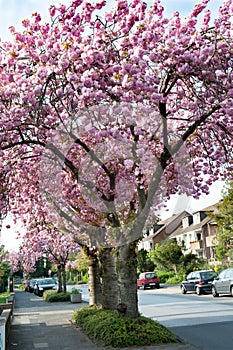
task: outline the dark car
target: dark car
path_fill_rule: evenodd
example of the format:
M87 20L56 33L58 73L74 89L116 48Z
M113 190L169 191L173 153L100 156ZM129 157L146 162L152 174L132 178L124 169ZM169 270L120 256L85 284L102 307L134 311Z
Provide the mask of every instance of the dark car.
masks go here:
M49 290L55 290L57 289L57 285L54 279L52 278L44 278L40 279L37 279L34 288L34 294L38 295L39 296L43 296L44 291Z
M182 281L180 286L182 294L186 294L188 292L194 292L198 295L199 295L203 293L211 293L211 291L212 283L217 276L218 276L216 272L213 270L203 270L199 271L195 271L191 272L187 275L186 279Z
M233 268L229 268L224 270L223 270L216 279L212 282L212 286L211 289L213 297L218 297L220 293L221 294L224 294L233 296Z
M30 279L28 283L27 290L28 292L33 293L34 291L34 289L37 279Z
M137 280L137 284L138 290L141 286L143 289L150 288L160 288L159 279L157 275L153 272L145 272L140 274L138 279Z

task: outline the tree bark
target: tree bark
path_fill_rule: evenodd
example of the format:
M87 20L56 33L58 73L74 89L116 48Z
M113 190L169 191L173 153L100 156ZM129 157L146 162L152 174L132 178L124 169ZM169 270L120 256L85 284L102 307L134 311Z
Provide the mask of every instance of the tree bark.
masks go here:
M57 265L58 270L57 275L58 273L58 293L61 293L62 291L62 280L61 269L61 265Z
M138 317L138 307L137 284L136 282L137 278L137 265L136 252L135 247L136 249L136 244L134 241L133 243L122 246L118 248L117 270L118 278L118 288L119 298L118 311L124 315L129 317L136 318Z
M66 277L65 264L63 264L62 267L62 276L63 286L63 290L66 294L67 288Z
M101 305L102 303L102 292L100 278L100 271L97 252L96 250L86 249L86 253L88 257L88 280L89 300L89 305Z
M118 288L116 268L116 255L114 255L112 249L110 248L103 248L105 249L101 249L100 254L99 256L102 268L102 305L104 309L108 309L112 310L117 309L118 301Z

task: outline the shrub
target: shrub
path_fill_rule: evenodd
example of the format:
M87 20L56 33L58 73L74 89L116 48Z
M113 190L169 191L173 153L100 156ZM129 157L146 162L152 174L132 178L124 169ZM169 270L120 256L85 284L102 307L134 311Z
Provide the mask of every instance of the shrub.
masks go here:
M20 290L24 290L24 285L22 284L21 283L18 287L19 291ZM17 288L17 287L13 287L16 288Z
M167 280L172 277L174 276L174 272L162 271L158 271L157 274L159 278L160 283L167 283Z
M70 279L68 280L67 281L67 285L73 285L77 284L75 280Z
M175 276L168 278L166 282L168 284L177 284L181 283L183 279L182 276Z
M5 304L7 299L9 298L10 294L9 292L3 292L5 293L0 293L0 303L1 303Z
M70 301L70 292L62 292L58 293L57 291L53 290L49 290L44 292L43 297L47 302L61 302Z
M157 322L145 317L140 316L136 319L131 319L133 318L119 316L118 311L104 310L100 307L94 306L86 306L74 312L73 317L74 322L79 326L97 343L99 343L104 346L120 347L137 346L143 346L155 344L174 343L178 343L179 341L176 335L175 335L165 327Z
M72 294L80 294L82 292L81 289L76 288L72 288L71 291Z

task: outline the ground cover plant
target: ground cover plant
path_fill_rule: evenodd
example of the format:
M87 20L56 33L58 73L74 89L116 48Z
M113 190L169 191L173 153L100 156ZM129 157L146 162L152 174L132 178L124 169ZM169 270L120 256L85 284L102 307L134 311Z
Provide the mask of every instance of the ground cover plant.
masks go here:
M44 300L48 302L59 302L70 301L70 293L68 292L62 292L58 293L57 291L51 290L47 290L49 291L45 291L43 295Z
M6 299L9 298L10 294L11 293L5 292L4 293L0 293L0 305L2 303L6 303Z
M141 316L136 319L122 316L115 310L105 310L97 306L87 306L75 311L73 315L73 321L78 326L92 338L94 342L103 346L121 347L136 346L142 346L169 343L178 343L179 339L168 329L154 320Z

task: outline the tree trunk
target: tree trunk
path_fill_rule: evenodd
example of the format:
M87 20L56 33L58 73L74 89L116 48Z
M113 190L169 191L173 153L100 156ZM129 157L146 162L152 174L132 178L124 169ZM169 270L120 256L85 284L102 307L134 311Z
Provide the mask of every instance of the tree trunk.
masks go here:
M66 294L67 288L66 277L65 264L63 264L62 267L62 274L63 286L63 290Z
M137 265L136 252L135 248L137 243L133 243L122 246L118 248L117 272L118 276L118 288L119 298L118 311L122 314L129 317L136 318L138 317L138 307L137 284Z
M62 280L61 269L61 265L57 265L58 271L57 270L58 278L58 293L61 293L62 291Z
M116 256L112 253L112 249L107 248L103 248L100 252L100 256L99 256L102 268L102 305L104 309L108 309L112 310L117 309L118 301L118 288L116 268Z
M97 251L89 249L88 250L87 248L86 253L88 257L88 280L89 300L89 305L101 305L102 303L102 294L100 278L100 271L98 261Z

